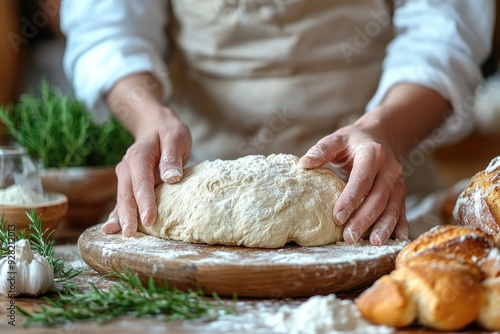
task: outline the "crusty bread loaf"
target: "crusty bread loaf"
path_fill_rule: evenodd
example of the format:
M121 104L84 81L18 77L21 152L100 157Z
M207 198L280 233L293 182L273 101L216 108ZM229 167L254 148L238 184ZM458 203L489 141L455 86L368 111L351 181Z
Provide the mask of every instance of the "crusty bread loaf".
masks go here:
M497 244L500 245L500 156L493 159L489 164L486 169L479 172L473 176L469 185L460 195L455 204L453 214L457 224L461 225L477 227L486 233L495 237Z
M476 228L464 226L444 225L435 228L408 244L399 254L396 261L396 269L389 274L382 277L356 299L356 304L363 317L375 323L399 327L404 327L415 321L431 328L442 330L459 330L475 321L488 330L497 330L499 314L500 291L500 281L490 282L496 274L500 261L495 254L499 254L492 237Z

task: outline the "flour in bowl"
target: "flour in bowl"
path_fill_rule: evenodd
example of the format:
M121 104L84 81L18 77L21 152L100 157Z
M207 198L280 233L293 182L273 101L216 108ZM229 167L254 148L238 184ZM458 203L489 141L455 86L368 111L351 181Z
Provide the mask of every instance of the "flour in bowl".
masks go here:
M0 204L9 205L31 205L38 204L46 202L46 198L44 194L37 192L30 188L22 185L14 184L4 189L0 189Z

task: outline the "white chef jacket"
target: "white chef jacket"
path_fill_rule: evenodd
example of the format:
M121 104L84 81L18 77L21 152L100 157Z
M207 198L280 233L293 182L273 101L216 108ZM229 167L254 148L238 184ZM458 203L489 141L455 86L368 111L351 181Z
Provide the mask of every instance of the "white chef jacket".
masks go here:
M451 142L466 136L473 129L470 100L481 77L479 66L490 53L494 19L494 0L417 0L397 1L393 13L385 0L151 0L147 1L129 0L63 0L61 11L61 25L67 39L64 67L78 97L83 100L98 120L108 119L109 112L102 97L121 77L138 72L152 72L163 84L165 100L190 127L194 142L192 156L194 161L218 158L234 158L239 155L280 152L301 155L318 140L380 104L389 89L399 82L416 83L433 89L449 100L460 117L445 121L446 141ZM170 38L166 37L166 24L170 24ZM140 99L140 88L134 94Z

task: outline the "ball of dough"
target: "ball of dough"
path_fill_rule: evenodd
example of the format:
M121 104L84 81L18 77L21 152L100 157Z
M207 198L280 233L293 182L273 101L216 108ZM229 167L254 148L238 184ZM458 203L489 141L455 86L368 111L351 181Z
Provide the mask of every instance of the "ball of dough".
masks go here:
M296 156L284 154L266 156L252 155L233 160L206 161L188 168L184 172L184 177L178 184L162 184L155 189L158 208L158 217L156 223L150 227L140 226L141 232L158 237L195 243L234 245L241 245L249 247L277 248L291 242L304 246L316 246L341 241L343 228L336 225L332 219L333 205L346 184L329 169L325 168L307 170L300 167Z

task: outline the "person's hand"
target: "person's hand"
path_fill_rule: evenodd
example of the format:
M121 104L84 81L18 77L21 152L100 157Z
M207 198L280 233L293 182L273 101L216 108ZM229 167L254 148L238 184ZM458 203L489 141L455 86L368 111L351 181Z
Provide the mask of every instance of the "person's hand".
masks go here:
M301 166L308 169L317 168L332 162L342 176L348 178L345 188L334 205L333 212L333 219L336 224L345 226L343 234L344 240L349 243L355 243L372 227L369 238L372 245L382 245L394 234L397 239L408 240L408 223L406 218L405 203L406 189L402 176L402 168L388 142L384 141L384 137L375 127L366 127L358 123L342 128L334 133L323 138L308 151L300 160Z
M333 218L336 224L345 226L343 235L346 242L353 243L372 227L369 239L373 245L382 245L394 234L395 239L408 240L408 225L405 206L406 188L402 175L402 167L397 158L412 149L419 141L424 139L443 122L451 108L451 103L439 93L429 88L410 83L397 83L388 91L382 104L365 114L352 125L345 127L322 139L301 158L300 162L303 168L317 168L329 162L333 163L348 180L344 189L333 207Z
M124 236L132 236L137 232L139 222L148 227L155 223L157 215L157 208L155 197L154 188L162 182L171 183L179 182L183 175L183 165L188 161L192 143L190 132L187 126L171 113L164 123L158 124L137 136L133 145L128 149L126 154L116 168L116 174L118 179L117 196L117 204L103 227L103 233L116 233L121 230Z

